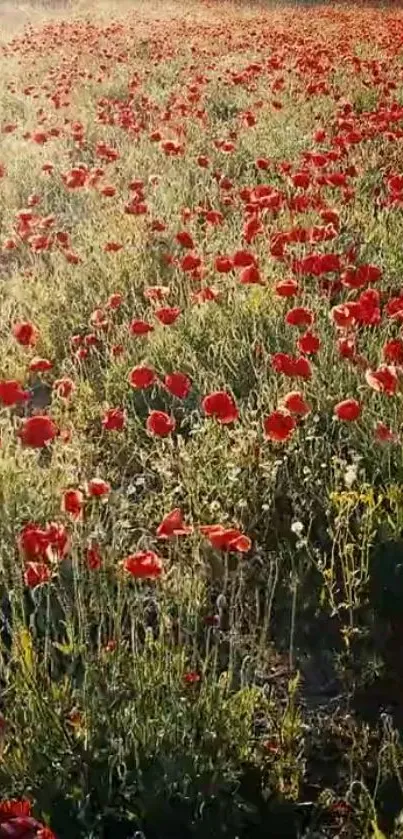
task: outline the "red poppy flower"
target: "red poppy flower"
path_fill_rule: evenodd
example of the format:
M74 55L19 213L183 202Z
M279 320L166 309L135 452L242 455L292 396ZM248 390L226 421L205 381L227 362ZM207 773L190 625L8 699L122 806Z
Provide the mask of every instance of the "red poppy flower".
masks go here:
M18 537L18 546L26 561L32 561L46 558L47 554L46 554L49 543L48 534L46 530L33 523L27 523L22 529Z
M243 236L245 240L248 244L252 243L257 236L264 232L263 226L259 220L258 216L253 216L246 221L243 227Z
M298 295L299 291L299 286L295 279L289 278L290 279L283 280L277 283L275 287L276 294L281 297L288 298Z
M48 582L51 576L51 569L45 563L39 562L31 562L33 561L27 563L24 574L24 584L30 588L34 588L44 583Z
M110 484L106 481L100 478L94 478L89 480L86 486L87 493L91 497L104 497L109 495L111 488Z
M99 545L96 543L92 543L92 545L86 549L85 555L87 567L91 570L98 570L102 565L103 560L100 551Z
M129 382L133 388L140 389L145 389L151 386L156 382L157 378L154 370L145 366L140 366L133 368L129 374Z
M83 493L79 490L70 489L72 490L67 490L63 493L62 502L62 510L71 515L74 519L79 519L82 515L84 504L84 498Z
M337 345L339 353L341 357L346 359L353 360L355 356L356 352L356 341L354 335L349 337L341 338L337 341Z
M3 406L10 407L19 403L19 402L23 402L29 399L29 392L23 390L22 386L17 380L0 380L0 402Z
M35 346L39 334L37 329L31 322L25 321L15 323L12 329L13 335L17 342L23 346Z
M0 802L0 824L8 821L13 818L17 818L21 816L29 816L31 813L31 802L27 799L7 799Z
M49 550L51 557L56 556L61 561L68 553L70 546L70 541L69 536L63 524L52 522L47 525L45 532L48 543L47 552L47 557L49 554Z
M400 337L395 339L391 339L387 341L383 348L383 357L386 363L396 364L399 365L403 365L403 341Z
M376 440L383 443L394 443L398 441L398 435L384 423L379 420L376 424L374 432Z
M252 265L256 265L256 258L253 254L248 251L244 250L238 250L233 257L233 265L238 268L242 268L247 267Z
M183 676L183 680L185 684L190 685L196 684L200 682L201 677L198 673L194 671L189 671L191 672L186 672Z
M238 409L232 395L225 391L216 391L206 396L202 401L202 407L206 415L213 417L221 424L228 424L237 420L239 415Z
M181 231L176 234L175 238L178 243L184 248L192 250L194 247L194 242L192 236L186 231Z
M239 279L240 283L245 285L254 284L264 284L260 272L258 268L255 264L251 264L251 265L244 267L240 273Z
M188 252L182 259L180 263L181 269L186 273L194 271L200 267L202 263L201 259L196 253Z
M223 255L216 257L215 262L215 270L219 273L224 273L222 274L228 273L232 270L234 266L233 261L230 257Z
M344 328L352 326L356 321L359 307L358 304L341 304L333 307L330 314L333 321L339 327Z
M14 239L10 238L6 238L8 239L5 239L2 245L2 250L4 251L8 251L15 250L17 247L17 243Z
M309 379L312 375L312 370L309 361L305 358L303 356L297 357L292 356L286 353L279 352L271 356L271 363L274 370L287 376L292 378L292 377Z
M157 579L162 575L163 565L161 558L152 551L142 551L128 556L123 562L124 569L131 575L137 579Z
M45 372L53 368L53 363L49 359L37 357L34 357L29 364L29 370L32 372Z
M115 253L119 251L124 247L121 243L110 241L104 244L103 248L104 252L109 253Z
M121 305L123 301L123 295L120 293L116 292L116 293L111 294L108 299L106 304L106 308L114 310L118 309Z
M274 410L269 416L265 418L263 423L264 429L264 434L266 438L274 442L286 442L292 435L296 426L296 421L291 415L291 414L282 410Z
M384 393L391 396L396 392L398 385L398 379L395 368L391 366L383 365L374 371L368 369L365 374L365 378L368 385L377 392Z
M297 346L300 352L304 353L308 355L315 355L319 350L321 346L321 342L319 338L308 330L305 334L298 338L297 342Z
M75 385L72 379L65 377L55 381L53 385L53 389L57 394L60 398L67 399L71 396L75 389Z
M263 170L267 170L270 166L270 160L266 158L262 157L260 157L255 160L255 165L258 169Z
M41 448L52 442L59 433L58 425L49 417L45 415L37 415L28 418L23 421L19 434L22 444L25 446L36 448Z
M103 416L102 421L102 425L106 430L111 431L121 431L125 426L126 422L126 418L125 411L120 408L111 408L106 410Z
M176 426L175 420L163 411L153 410L150 413L147 419L146 426L147 429L152 435L165 437L175 430Z
M358 401L353 398L349 398L338 403L334 408L334 412L336 417L341 420L349 422L357 420L360 417L362 409Z
M222 550L232 552L247 553L251 548L252 544L250 538L242 533L238 528L226 528L221 525L206 525L200 527L200 532L206 536L213 548L217 550Z
M178 307L161 307L163 308L156 309L154 313L156 318L164 325L170 325L174 323L177 319L181 313L181 309Z
M176 508L164 517L157 529L157 539L168 539L177 536L186 535L192 532L193 528L184 524L183 519L183 514L180 508Z
M303 395L300 391L292 391L284 396L281 401L284 408L292 414L303 417L309 414L311 410L311 406L306 401Z
M70 264L76 265L81 263L82 261L81 257L76 253L72 251L64 251L64 256L67 262Z
M169 286L150 286L145 288L143 293L145 298L150 300L157 301L163 301L170 294L170 290Z
M183 399L188 395L192 385L190 378L184 374L179 372L174 372L166 375L164 378L164 386L170 393L178 398Z
M129 330L131 334L136 336L145 335L153 331L154 327L150 324L143 320L135 320L131 321L129 326Z
M209 286L204 286L200 291L195 293L191 295L192 302L197 304L201 304L213 301L217 301L220 296L220 292L216 288Z
M305 307L295 307L287 312L285 319L286 324L294 326L302 326L304 327L313 325L314 320L314 316L312 311Z

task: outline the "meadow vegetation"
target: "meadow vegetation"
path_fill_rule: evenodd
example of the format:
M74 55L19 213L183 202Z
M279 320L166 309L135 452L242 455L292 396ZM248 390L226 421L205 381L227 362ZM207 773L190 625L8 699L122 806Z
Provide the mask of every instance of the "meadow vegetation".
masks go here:
M403 488L403 281L403 13L397 5L265 5L167 2L34 7L8 18L3 9L0 53L0 837L57 839L193 839L281 837L285 839L403 839Z

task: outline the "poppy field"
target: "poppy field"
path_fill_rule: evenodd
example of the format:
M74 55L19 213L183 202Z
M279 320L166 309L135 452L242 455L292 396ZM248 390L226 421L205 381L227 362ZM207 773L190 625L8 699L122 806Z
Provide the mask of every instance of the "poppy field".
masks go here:
M32 7L32 20L0 34L0 839L206 839L264 839L402 839L403 835L403 245L403 11L398 4L281 5L202 2L125 3L115 5Z

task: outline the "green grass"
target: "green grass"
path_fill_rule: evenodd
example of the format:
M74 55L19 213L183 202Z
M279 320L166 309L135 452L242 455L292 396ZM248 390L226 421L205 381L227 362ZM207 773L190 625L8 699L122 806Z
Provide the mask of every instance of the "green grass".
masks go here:
M368 372L382 365L385 342L401 337L400 321L386 314L401 285L400 207L384 206L390 176L401 172L400 117L403 16L399 9L375 10L358 5L298 7L168 3L154 4L32 10L33 30L8 32L0 59L0 247L0 381L17 379L31 394L26 402L0 409L0 709L4 719L0 743L1 798L29 798L36 816L61 839L144 836L148 839L279 836L294 839L402 839L403 793L401 613L402 607L402 364L396 363L397 391L390 397L368 385ZM312 254L342 254L345 265L329 276L336 282L349 264L378 266L383 276L368 287L380 292L381 323L336 330L331 307L356 301L367 285L355 290L341 284L330 301L314 272L297 277L301 292L295 299L280 298L276 284L293 276L293 261ZM273 354L301 355L296 343L303 331L284 322L293 305L310 309L321 345L308 379L290 379L272 369ZM69 546L62 558L54 549L39 556L48 580L34 586L24 574L38 558L21 551L21 533L28 523L65 527ZM311 409L282 444L269 439L263 422L293 390L301 390ZM41 450L23 447L19 435L25 421L36 412L50 415L62 433ZM239 267L220 274L215 258L250 250L259 265L262 284L242 285ZM232 395L239 413L235 422L222 425L203 411L203 397L221 389ZM158 579L135 579L124 568L124 559L144 550L161 556L163 571ZM219 524L251 539L249 552L223 550L199 528ZM164 541L156 534L162 519L177 507L193 532ZM262 228L250 243L244 238L259 186L280 199L256 212ZM153 409L175 417L176 429L166 437L152 436L145 423ZM186 229L203 266L198 276L182 270L186 252L174 237ZM66 188L66 174L79 165L105 170L81 189ZM184 401L162 387L165 375L181 371L192 381ZM127 377L139 364L153 368L158 378L150 388L135 391ZM35 347L20 346L12 331L18 321L32 321L39 335ZM68 234L71 244L34 252L32 234ZM337 420L334 406L353 396L363 409L356 423ZM309 230L306 241L290 241L281 260L272 248L275 234ZM76 519L62 508L65 490L81 490L85 512ZM101 421L109 408L122 408L126 421L121 431L106 431ZM16 214L28 206L39 219L29 235L16 228ZM328 240L315 241L326 223L322 211L336 211L340 222ZM95 476L111 484L107 498L89 498L87 484ZM163 326L154 314L160 306L180 307L176 323ZM356 363L341 358L337 340L355 337ZM340 158L311 168L307 156L341 149ZM316 181L333 171L346 174L348 189ZM60 398L53 383L66 376L74 382L70 399ZM155 131L183 148L170 157L153 135ZM130 323L142 319L154 326L146 336L132 335ZM374 433L378 421L390 428L394 440L382 444ZM167 297L155 303L144 292L152 286L168 287ZM53 362L47 373L28 369L35 355ZM128 215L124 208L136 195L148 212ZM39 129L59 131L41 146L30 135ZM89 568L86 551L99 545L100 568ZM290 176L309 170L311 185L298 188ZM119 151L117 160L104 161L100 142ZM198 303L196 294L207 287L217 299ZM116 254L103 251L107 241L123 244ZM118 309L108 307L111 294L123 295ZM107 184L117 188L112 198L99 192ZM349 136L358 130L368 135L359 142ZM16 248L1 247L11 237Z

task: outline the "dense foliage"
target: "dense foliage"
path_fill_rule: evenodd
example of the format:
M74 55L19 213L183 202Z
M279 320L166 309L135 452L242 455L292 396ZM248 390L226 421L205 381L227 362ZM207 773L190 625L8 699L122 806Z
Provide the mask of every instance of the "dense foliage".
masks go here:
M0 46L0 434L0 677L0 837L141 837L148 839L263 836L362 839L403 836L402 658L401 643L403 592L402 396L403 12L356 7L261 8L207 3L132 6L116 14L102 6L95 15L48 13L41 24L18 33Z

